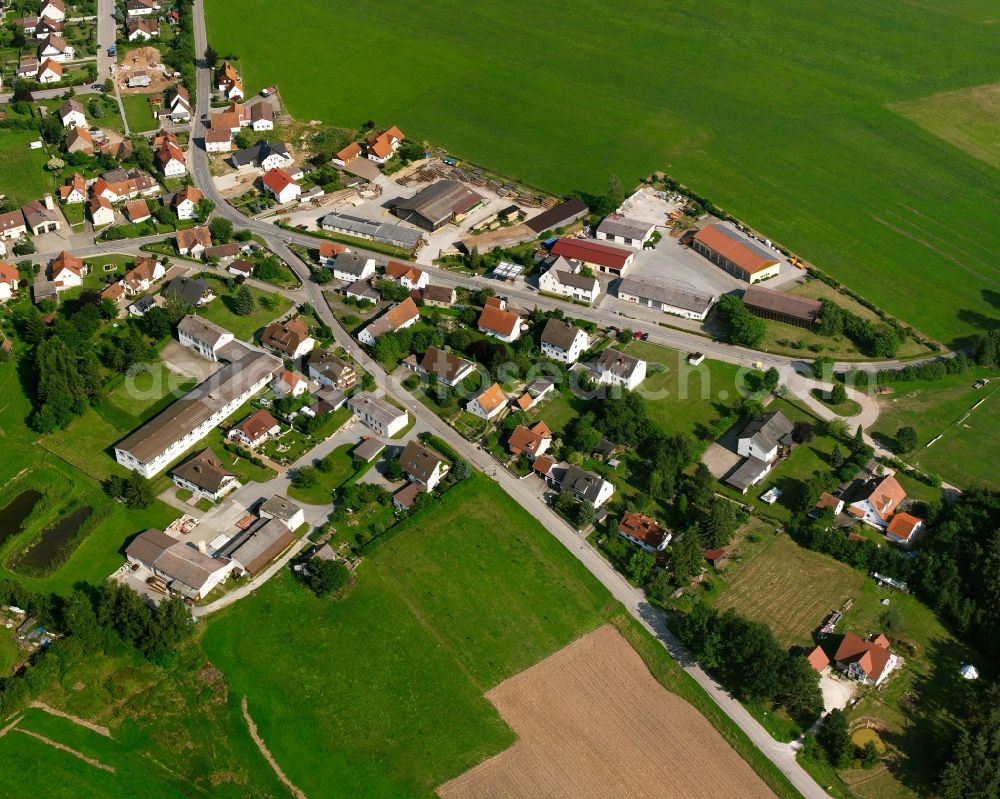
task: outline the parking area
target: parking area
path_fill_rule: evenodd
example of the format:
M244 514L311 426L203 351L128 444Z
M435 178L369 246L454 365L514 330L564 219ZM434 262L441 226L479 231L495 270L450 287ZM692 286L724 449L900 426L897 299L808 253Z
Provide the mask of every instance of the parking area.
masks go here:
M820 686L824 702L824 709L828 712L835 708L844 710L853 695L857 683L846 679L838 672L827 666L822 673L820 679Z

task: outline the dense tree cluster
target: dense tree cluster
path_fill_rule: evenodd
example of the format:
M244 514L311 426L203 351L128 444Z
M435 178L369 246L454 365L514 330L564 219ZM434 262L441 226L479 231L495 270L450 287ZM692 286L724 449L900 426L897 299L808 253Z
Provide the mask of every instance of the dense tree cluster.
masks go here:
M739 298L733 295L727 294L721 297L715 307L719 318L724 322L728 330L727 339L731 343L753 348L759 347L766 334L766 326L764 320L756 316L749 311Z
M894 357L905 335L901 328L882 322L874 322L850 312L828 299L823 299L821 312L816 331L819 335L830 336L844 335L853 342L862 353L871 357L882 358Z
M327 560L315 558L308 563L300 574L300 579L318 596L324 596L341 589L347 584L350 574L344 563L339 560Z
M730 691L740 700L770 703L785 708L791 717L804 726L810 725L822 712L823 701L816 673L801 655L789 653L780 646L767 626L741 618L731 610L721 614L701 601L677 623L677 633L701 663Z

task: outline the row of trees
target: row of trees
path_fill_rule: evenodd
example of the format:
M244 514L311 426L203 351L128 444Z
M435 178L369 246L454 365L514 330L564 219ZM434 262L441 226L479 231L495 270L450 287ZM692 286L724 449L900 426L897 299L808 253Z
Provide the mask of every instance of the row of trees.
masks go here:
M855 344L861 352L868 356L885 358L894 357L900 345L905 338L905 334L902 330L884 322L874 322L850 312L828 299L823 299L820 315L815 332L825 336L835 336L843 334Z
M722 296L716 305L716 311L719 317L727 326L727 340L731 343L752 348L758 347L763 341L766 334L766 326L764 320L756 316L749 311L738 297L728 294Z
M677 624L677 634L704 667L740 700L771 704L785 708L791 717L804 727L809 726L823 712L823 701L817 675L805 658L798 654L791 654L780 646L766 625L741 618L732 609L722 614L703 602L698 602Z

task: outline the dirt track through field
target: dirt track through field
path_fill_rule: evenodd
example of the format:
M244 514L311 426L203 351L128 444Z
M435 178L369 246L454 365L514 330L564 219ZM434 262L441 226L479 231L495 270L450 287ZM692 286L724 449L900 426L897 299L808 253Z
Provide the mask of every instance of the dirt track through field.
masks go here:
M92 766L113 773L117 772L115 768L93 758L89 757L81 752L37 733L21 728L15 730L38 740L54 748L68 753Z
M587 635L533 667L500 684L486 694L520 738L514 746L437 789L443 799L659 799L682 796L686 799L713 799L730 796L753 799L775 796L760 778L695 708L657 683L635 651L614 628L607 625Z
M66 719L76 724L108 738L112 737L109 729L105 726L100 725L82 718L65 712L52 707L41 701L34 701L28 706L34 708L39 709L51 715Z
M243 696L241 703L242 711L251 736L261 753L271 766L278 778L289 790L296 799L306 799L306 795L287 777L269 750L258 732L257 727L249 713L247 697Z

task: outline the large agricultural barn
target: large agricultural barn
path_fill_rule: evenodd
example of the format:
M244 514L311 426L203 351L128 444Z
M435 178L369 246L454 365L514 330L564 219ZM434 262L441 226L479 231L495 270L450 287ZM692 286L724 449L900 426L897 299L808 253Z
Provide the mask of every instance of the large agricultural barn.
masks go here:
M398 217L430 231L435 231L444 225L461 219L470 211L483 202L483 197L460 182L452 180L441 180L423 189L410 198L397 202L391 210Z
M550 250L553 255L576 261L587 266L597 269L602 272L622 275L633 261L635 252L611 246L590 239L564 238L557 241Z
M714 223L702 229L693 237L691 245L694 250L718 266L734 276L751 283L777 276L780 269L780 263L769 250L748 237L729 223Z
M820 301L788 294L760 286L751 286L746 289L743 298L743 304L757 316L801 327L807 329L811 329L818 317L822 307Z
M651 283L644 281L623 278L618 284L617 295L620 299L693 320L703 321L715 300L714 296Z

